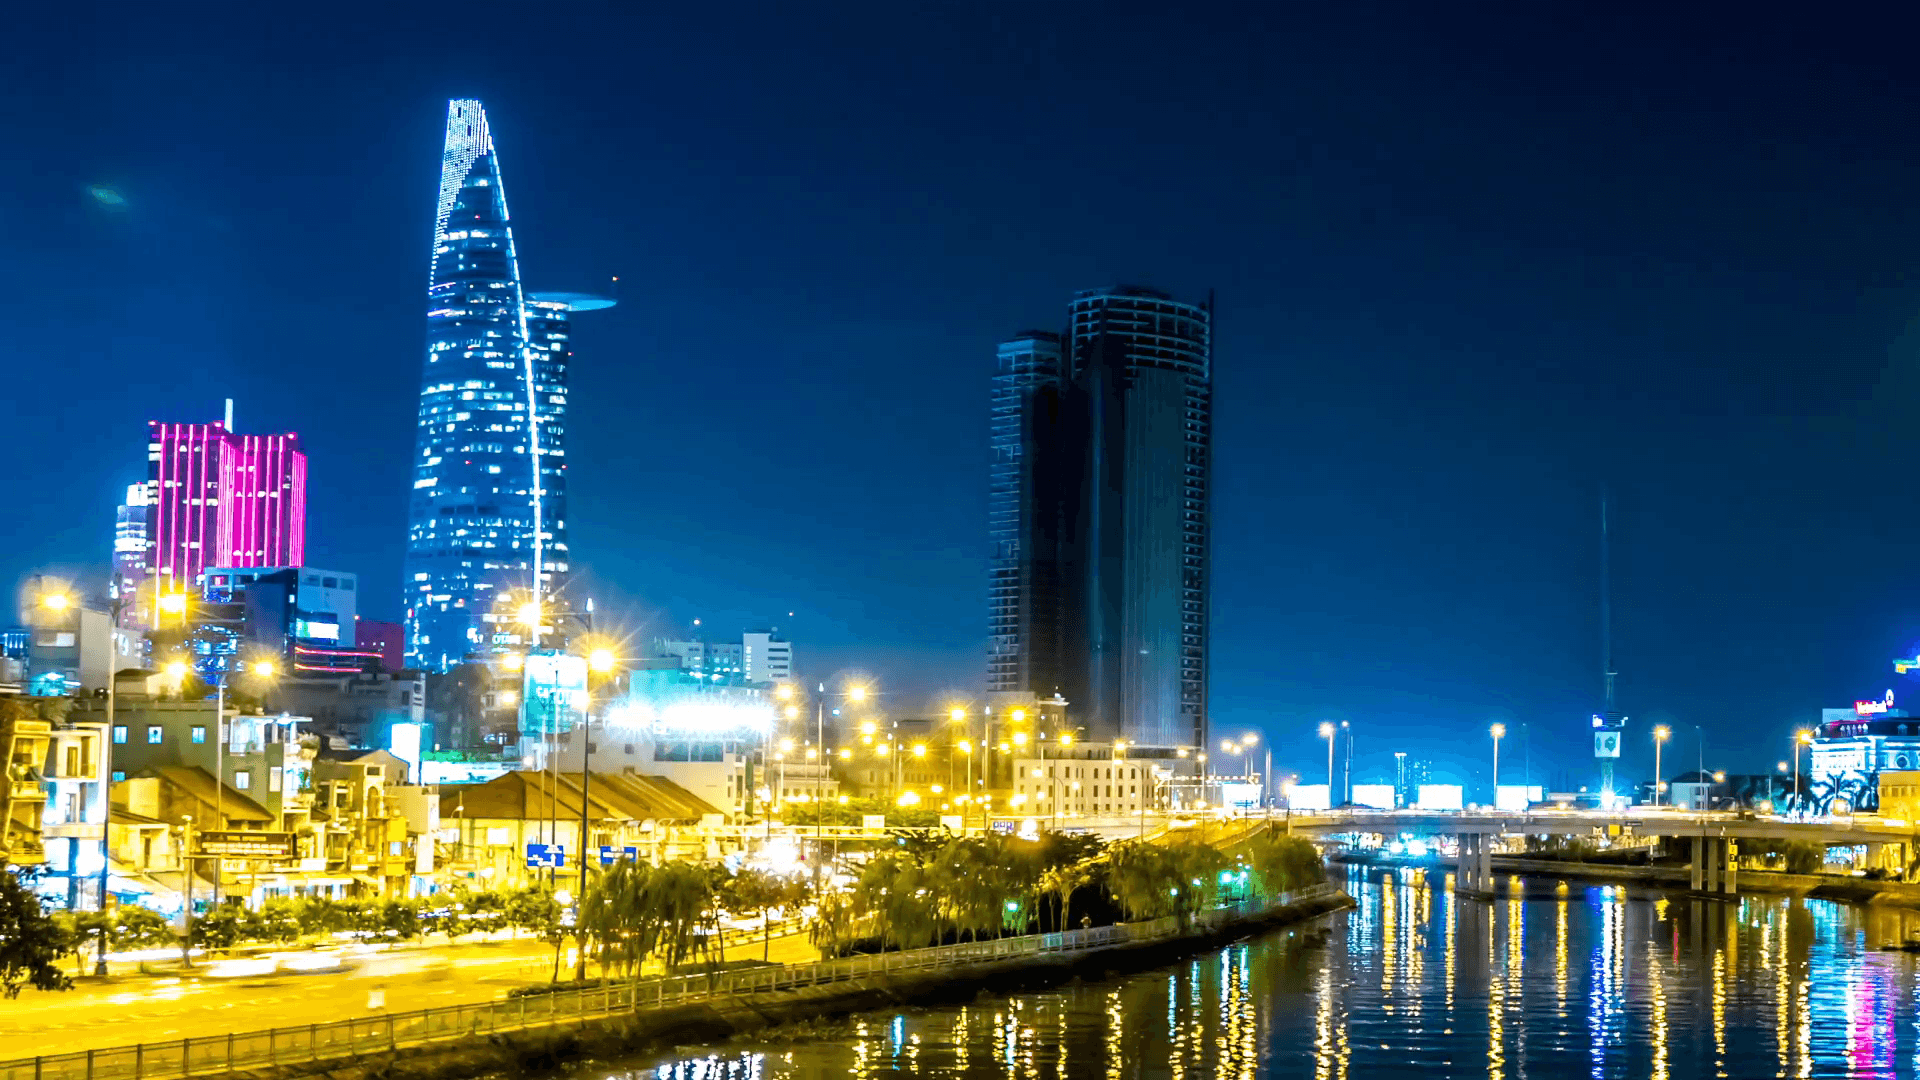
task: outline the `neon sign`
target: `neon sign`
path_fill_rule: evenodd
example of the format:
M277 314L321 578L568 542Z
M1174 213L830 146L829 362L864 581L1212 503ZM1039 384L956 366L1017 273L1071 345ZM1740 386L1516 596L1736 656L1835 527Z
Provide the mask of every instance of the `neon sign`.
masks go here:
M1892 708L1895 701L1893 691L1888 690L1883 700L1857 700L1853 703L1856 715L1862 717L1887 714Z

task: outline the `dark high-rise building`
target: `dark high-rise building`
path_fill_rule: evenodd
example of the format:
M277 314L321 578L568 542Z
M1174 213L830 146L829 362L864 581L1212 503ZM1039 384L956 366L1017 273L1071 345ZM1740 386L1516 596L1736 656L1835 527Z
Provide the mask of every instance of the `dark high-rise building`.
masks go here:
M535 601L550 611L570 569L563 531L566 482L564 451L569 314L613 303L571 294L524 294L499 163L481 102L463 99L450 101L428 288L427 343L413 474L406 565L406 633L409 665L440 673L465 659L526 646L531 631L518 620L522 608Z
M1150 745L1192 745L1204 740L1207 711L1209 494L1211 463L1211 310L1147 288L1123 287L1079 293L1071 303L1066 334L1026 333L1001 345L993 401L990 691L1066 697L1072 715L1100 738L1119 737Z

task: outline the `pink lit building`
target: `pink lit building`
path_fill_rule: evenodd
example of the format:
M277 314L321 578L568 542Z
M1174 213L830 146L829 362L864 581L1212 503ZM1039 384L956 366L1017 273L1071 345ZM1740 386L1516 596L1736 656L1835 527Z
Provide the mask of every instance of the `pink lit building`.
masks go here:
M243 435L228 432L223 424L174 424L155 422L150 423L146 569L160 592L190 591L206 567L278 567L303 565L307 460L295 434Z

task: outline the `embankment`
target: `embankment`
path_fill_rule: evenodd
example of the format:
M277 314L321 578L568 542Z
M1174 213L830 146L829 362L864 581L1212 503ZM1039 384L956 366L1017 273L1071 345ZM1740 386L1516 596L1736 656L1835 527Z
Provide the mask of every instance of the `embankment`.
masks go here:
M1338 891L1288 906L1250 913L1182 936L1068 952L1031 954L956 967L892 972L814 986L643 1009L634 1012L478 1037L469 1041L395 1048L354 1058L284 1066L248 1073L266 1080L318 1075L343 1080L452 1080L499 1072L517 1077L569 1067L586 1060L631 1056L674 1045L716 1041L771 1027L911 1004L935 1004L969 1000L981 993L1043 988L1071 980L1159 966L1269 929L1354 905L1350 896Z

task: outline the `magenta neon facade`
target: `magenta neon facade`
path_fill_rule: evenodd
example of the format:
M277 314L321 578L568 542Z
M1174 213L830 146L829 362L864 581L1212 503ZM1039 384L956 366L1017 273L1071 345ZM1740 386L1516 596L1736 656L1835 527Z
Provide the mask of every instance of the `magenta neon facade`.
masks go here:
M295 434L243 435L226 432L222 424L173 424L152 422L149 442L148 573L163 592L193 588L205 568L303 566L307 461Z

